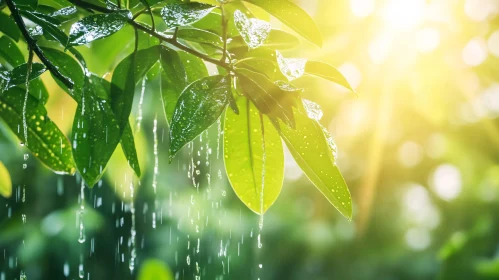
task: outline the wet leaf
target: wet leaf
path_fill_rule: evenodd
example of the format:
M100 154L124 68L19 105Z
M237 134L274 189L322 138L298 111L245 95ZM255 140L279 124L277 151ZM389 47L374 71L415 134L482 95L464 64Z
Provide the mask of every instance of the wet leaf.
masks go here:
M242 97L237 102L241 114L237 115L232 111L226 109L224 125L224 159L227 175L233 189L242 202L250 209L259 215L265 213L278 197L282 187L284 176L284 158L282 144L279 134L276 130L267 116L261 115L257 108L247 98Z
M329 80L338 84L354 92L355 91L344 76L339 70L332 66L328 64L322 62L316 61L308 61L305 66L305 72L308 74L320 77Z
M171 29L177 27L188 25L197 22L211 12L215 7L211 5L200 3L193 2L189 3L185 3L170 3L164 6L161 11L161 16L166 24L167 29Z
M234 14L234 19L235 25L241 36L248 46L252 49L258 48L260 46L265 42L269 34L271 29L271 25L267 22L259 19L253 18L248 18L244 13L237 9Z
M19 66L6 73L6 75L8 79L6 87L6 89L13 87L17 85L24 84L26 83L27 72L28 66L27 64L23 64ZM32 66L29 78L30 81L35 79L45 72L46 70L45 66L43 64L39 63L32 63Z
M10 38L6 36L2 36L1 38L0 36L0 56L8 62L12 67L16 67L24 63L25 59L22 53L18 47Z
M157 63L160 57L159 49L158 45L150 48L141 50L131 54L121 61L116 67L113 73L112 79L111 98L111 104L122 133L129 120L129 118L132 108L136 84L142 79L155 63ZM130 71L131 68L134 71Z
M143 263L139 271L138 280L172 280L174 279L173 275L171 271L165 263L158 259L146 259Z
M1 161L0 162L0 195L4 197L4 198L8 198L11 197L12 193L12 183L10 175L7 169Z
M222 38L218 35L209 31L204 30L195 28L181 28L183 29L179 29L177 33L177 37L184 40L192 42L203 43L209 44L218 47L223 47L223 43Z
M298 58L286 58L278 51L276 51L276 57L279 68L289 81L292 81L299 78L303 76L305 72L305 65L307 64L307 60L306 59Z
M161 77L161 95L165 114L168 124L171 124L174 111L178 100L182 92L187 87L187 74L181 59L176 51L166 48L161 48L161 63L162 69L160 79Z
M52 40L54 39L64 46L68 43L68 38L64 32L58 27L59 26L50 20L54 19L46 15L40 13L27 11L22 9L21 13L23 16L30 20L34 23L40 26L43 30L44 36Z
M61 21L61 23L74 19L75 14L78 12L75 6L68 6L55 11L49 15L52 17L54 17Z
M207 76L209 76L205 63L199 58L191 54L181 51L179 51L178 54L184 66L187 77L187 80L188 84L198 80Z
M0 32L8 36L12 39L17 42L19 41L21 35L20 31L15 22L11 17L2 12L0 12Z
M203 78L189 85L182 93L176 105L171 124L170 131L170 161L181 148L205 130L217 120L225 108L228 102L228 96L231 90L230 77L217 75Z
M347 186L336 164L334 155L324 134L322 126L315 120L310 119L302 109L295 109L296 129L292 129L276 120L273 121L291 153L297 163L311 181L328 200L334 206L347 218L351 220L352 214L352 209L351 196Z
M323 38L316 24L310 16L305 11L295 4L287 0L275 0L271 1L265 0L243 0L249 3L253 4L262 8L288 26L306 39L321 47L323 43Z
M75 167L71 153L71 147L69 142L65 136L52 121L48 118L46 109L42 106L44 105L29 94L26 109L26 113L28 133L28 142L27 147L32 153L36 157L49 168L57 173L66 174L73 174L75 171ZM0 98L0 117L6 122L13 132L17 135L21 142L26 143L26 139L24 139L23 124L23 111L25 94L25 90L18 87L14 87L5 92Z
M88 16L73 24L71 27L69 35L69 40L66 46L74 46L87 44L95 40L107 37L113 34L123 28L132 15L130 11L121 11L112 13L92 15Z
M134 134L129 123L125 126L121 140L121 146L126 159L129 165L134 171L138 178L141 176L141 171L138 158L137 152L135 146ZM91 79L94 86L94 95L97 97L106 101L110 101L111 89L111 83L101 78L91 74L90 80ZM119 90L118 88L114 90Z
M282 120L289 126L294 127L294 120L292 107L294 106L299 97L300 91L293 92L284 90L278 85L269 80L265 75L246 69L237 69L237 76L244 94L255 104L259 111L270 116L274 116Z
M45 55L58 69L61 74L65 76L69 79L74 82L74 86L73 90L69 90L63 83L56 78L54 78L58 85L68 93L76 102L81 103L81 97L84 81L84 73L79 63L72 57L68 54L58 50L49 48L42 48Z
M281 80L286 80L286 78L281 72L277 64L277 62L265 59L257 58L248 58L237 63L237 68L243 68L251 70L263 74L272 81Z
M121 139L121 135L119 125L108 101L102 99L96 96L94 82L93 84L88 77L85 79L82 94L82 101L78 105L73 124L72 133L73 155L78 169L87 184L91 187L97 183L100 179L110 158Z
M263 43L262 46L275 49L282 49L293 48L299 45L300 43L299 39L295 36L289 33L279 30L272 29ZM245 41L242 36L237 36L231 39L227 49L231 50L239 48L243 48L247 50L247 45Z

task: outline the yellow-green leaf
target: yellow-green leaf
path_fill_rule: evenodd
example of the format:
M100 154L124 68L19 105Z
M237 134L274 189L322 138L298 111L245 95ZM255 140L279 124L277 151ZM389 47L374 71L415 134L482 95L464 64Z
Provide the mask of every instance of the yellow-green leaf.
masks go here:
M276 120L273 121L280 132L282 138L285 142L295 160L300 167L311 181L328 200L334 206L347 218L351 220L352 214L352 209L351 196L347 186L335 162L334 155L322 128L319 122L309 118L303 109L298 110L294 108L294 112L296 123L296 129L293 129L283 123Z
M6 198L9 198L12 194L12 184L9 172L8 171L2 162L0 162L0 195Z
M47 112L43 104L29 94L26 104L26 126L28 139L25 139L24 131L23 118L25 90L18 87L14 87L4 92L0 99L0 116L11 129L23 143L27 143L27 147L39 160L56 173L65 174L73 174L75 171L75 164L72 157L71 148L69 141L52 120L47 116Z
M279 134L273 126L267 115L261 115L253 103L246 98L242 97L236 102L240 111L238 116L231 110L226 110L224 133L224 158L226 170L229 180L236 194L247 207L258 214L263 214L276 200L280 193L282 187L284 174L284 160L282 144Z
M174 278L172 273L168 266L164 264L161 260L155 259L147 259L142 265L139 272L138 280L173 280Z

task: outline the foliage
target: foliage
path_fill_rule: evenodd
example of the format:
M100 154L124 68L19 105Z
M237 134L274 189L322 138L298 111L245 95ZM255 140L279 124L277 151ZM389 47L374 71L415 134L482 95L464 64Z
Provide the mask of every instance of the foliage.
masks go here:
M120 3L81 0L39 1L6 0L0 16L0 31L4 34L0 48L1 69L0 117L38 159L55 172L72 174L77 170L90 188L99 182L115 150L120 143L129 164L139 178L141 174L132 128L129 121L138 86L145 78L158 79L165 116L170 126L169 141L170 161L186 145L222 117L225 124L224 147L226 169L234 191L245 204L256 213L263 214L276 200L282 185L284 160L281 138L305 173L330 202L349 220L352 214L350 193L336 165L334 142L318 121L320 106L303 106L311 103L302 98L303 89L293 86L292 82L306 75L321 77L351 89L346 79L333 67L324 63L298 58L286 58L279 52L299 44L299 39L293 34L271 28L269 23L256 17L245 5L255 5L268 12L305 39L319 46L323 43L321 33L309 15L296 5L286 0L270 1L265 0L225 1L210 4L185 1L157 1L153 0L129 1L125 7ZM77 104L70 141L48 117L44 105L48 98L44 84L39 78L45 71L50 72L55 80ZM110 47L128 55L112 68L87 66L85 51L81 44L99 52L99 45L106 41L113 42ZM27 44L30 58L27 63L18 49ZM206 67L217 66L218 73L209 75ZM131 28L133 35L117 37L119 33ZM95 73L112 72L111 78L101 78ZM35 54L41 63L31 61Z

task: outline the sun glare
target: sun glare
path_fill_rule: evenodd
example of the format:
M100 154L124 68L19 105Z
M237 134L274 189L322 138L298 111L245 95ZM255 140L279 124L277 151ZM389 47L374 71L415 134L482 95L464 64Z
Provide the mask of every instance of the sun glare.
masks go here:
M385 5L382 9L382 16L385 28L397 32L405 32L410 31L419 26L423 21L425 17L425 8L426 4L425 0L406 0L402 1L398 0L388 0Z

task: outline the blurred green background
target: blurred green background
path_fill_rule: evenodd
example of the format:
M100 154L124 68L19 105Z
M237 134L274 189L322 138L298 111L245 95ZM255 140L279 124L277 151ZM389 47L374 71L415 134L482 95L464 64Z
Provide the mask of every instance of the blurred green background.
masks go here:
M338 67L359 93L357 97L330 83L314 79L299 81L312 88L303 96L320 104L324 112L323 124L328 127L339 148L338 163L354 197L354 220L349 222L338 213L305 177L290 156L286 153L286 179L280 198L265 215L259 244L258 217L245 207L234 194L225 176L217 124L183 151L179 158L168 164L166 126L154 76L145 82L145 92L138 88L134 116L136 139L144 176L139 180L134 176L118 148L101 183L92 189L85 189L82 202L79 177L53 175L33 157L25 158L26 151L4 125L0 123L0 158L10 173L14 187L11 199L0 198L0 279L19 279L23 273L30 279L136 279L147 262L150 273L169 268L174 279L499 279L499 109L499 2L495 0L303 0L295 2L312 14L326 39L322 50L305 42L285 56L324 60ZM111 38L93 43L93 48L79 47L86 57L91 70L104 77L134 46L116 46ZM76 105L57 86L48 73L41 76L52 95L47 105L50 117L69 135ZM275 28L286 29L276 19L268 18ZM130 29L112 36L130 36ZM155 173L155 142L157 146L157 168ZM135 232L132 228L132 211L135 217Z

